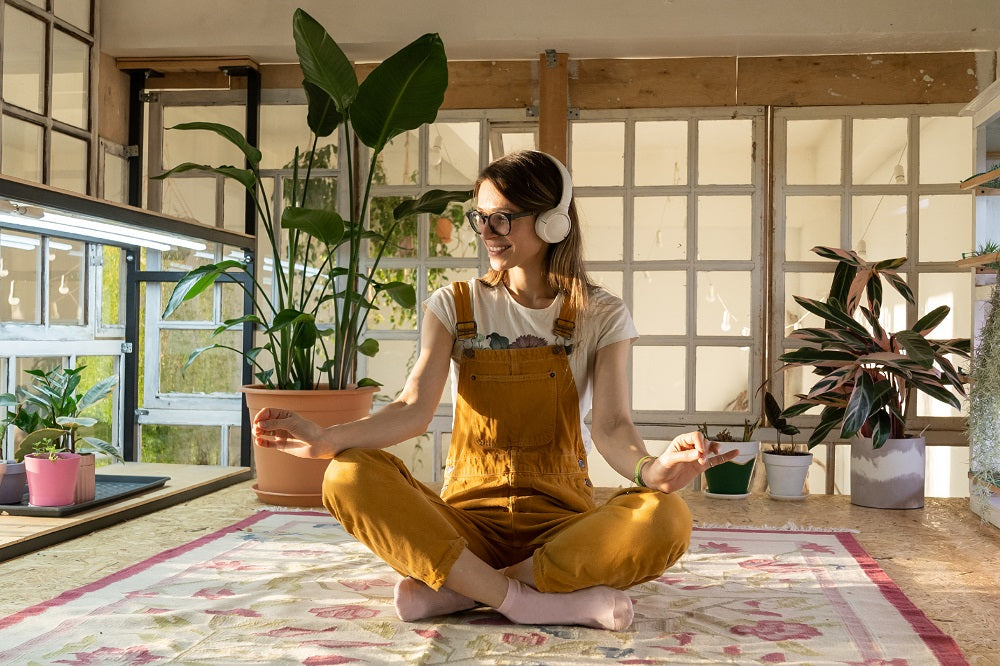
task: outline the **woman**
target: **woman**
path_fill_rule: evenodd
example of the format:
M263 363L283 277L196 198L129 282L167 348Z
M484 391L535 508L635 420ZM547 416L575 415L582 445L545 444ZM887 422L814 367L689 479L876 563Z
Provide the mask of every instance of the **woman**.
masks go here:
M621 300L590 284L583 268L581 235L568 172L557 160L541 152L525 151L499 158L485 169L475 185L476 207L466 215L487 249L491 270L484 278L438 290L426 302L419 357L398 399L365 419L324 429L290 412L265 409L253 419L256 442L305 457L332 458L323 486L324 504L345 528L403 576L394 591L397 615L406 622L488 604L517 624L575 624L620 631L632 624L632 605L624 589L659 576L687 550L692 520L684 502L675 494L706 468L732 458L736 451L721 454L697 432L678 436L660 457L650 456L631 419L626 373L627 350L638 334ZM444 486L439 496L413 478L400 460L382 449L426 432L451 369L455 392L455 415ZM637 483L597 508L586 467L589 434L580 419L592 406L593 442L612 468Z

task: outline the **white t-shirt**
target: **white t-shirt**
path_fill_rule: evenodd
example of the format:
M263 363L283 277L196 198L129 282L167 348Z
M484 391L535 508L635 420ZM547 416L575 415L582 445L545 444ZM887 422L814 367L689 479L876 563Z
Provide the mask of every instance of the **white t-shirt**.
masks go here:
M450 374L453 405L456 399L461 353L465 348L520 348L565 344L565 340L556 337L552 330L564 299L561 294L545 309L532 309L517 303L504 286L491 287L476 279L469 281L473 311L477 327L477 337L472 340L456 340L453 348ZM598 349L620 341L637 339L638 333L631 316L621 299L600 288L590 293L588 310L576 314L576 323L569 363L577 388L583 440L587 451L591 450L592 438L583 421L592 406L594 365ZM455 332L457 317L453 291L449 286L435 291L424 303L425 308L434 314L449 331Z

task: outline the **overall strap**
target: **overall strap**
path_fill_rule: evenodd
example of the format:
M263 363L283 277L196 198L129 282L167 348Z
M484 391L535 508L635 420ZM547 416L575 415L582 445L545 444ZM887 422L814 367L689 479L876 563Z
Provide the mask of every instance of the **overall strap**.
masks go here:
M456 308L456 335L458 340L467 340L474 339L477 335L477 329L473 314L470 289L467 282L453 282L451 286L454 293Z
M564 297L560 312L555 322L553 333L557 336L561 337L568 341L572 339L575 328L575 311L568 299Z

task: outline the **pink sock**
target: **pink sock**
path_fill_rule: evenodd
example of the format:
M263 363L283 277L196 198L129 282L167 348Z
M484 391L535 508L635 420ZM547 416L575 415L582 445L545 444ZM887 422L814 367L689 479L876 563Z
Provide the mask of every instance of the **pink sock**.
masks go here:
M497 610L511 621L520 624L546 624L579 625L622 632L631 625L633 617L633 607L628 595L622 591L603 586L596 586L568 593L543 593L514 579L509 579L507 596Z
M409 622L440 615L445 615L473 608L479 605L476 601L443 587L438 590L431 588L422 582L411 577L405 577L396 584L394 591L394 604L398 617L405 622Z

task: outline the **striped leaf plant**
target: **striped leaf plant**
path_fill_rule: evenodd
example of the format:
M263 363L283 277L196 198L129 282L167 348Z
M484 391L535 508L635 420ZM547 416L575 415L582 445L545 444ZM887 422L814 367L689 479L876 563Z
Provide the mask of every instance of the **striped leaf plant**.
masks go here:
M950 359L970 359L970 340L966 338L940 340L928 337L951 311L946 304L931 310L910 327L895 332L887 331L880 322L885 282L909 303L914 304L913 292L897 270L907 261L903 257L868 263L852 250L818 246L811 249L816 255L838 262L828 297L825 302L796 295L794 300L808 312L824 320L824 326L797 329L789 337L805 344L801 347L781 355L782 369L799 366L810 366L819 378L807 393L796 395L797 401L782 411L784 419L797 416L816 406L822 407L819 420L808 441L809 448L823 441L831 431L839 430L839 438L872 437L874 448L880 448L887 440L905 437L907 411L916 390L959 409L965 393L966 376Z

